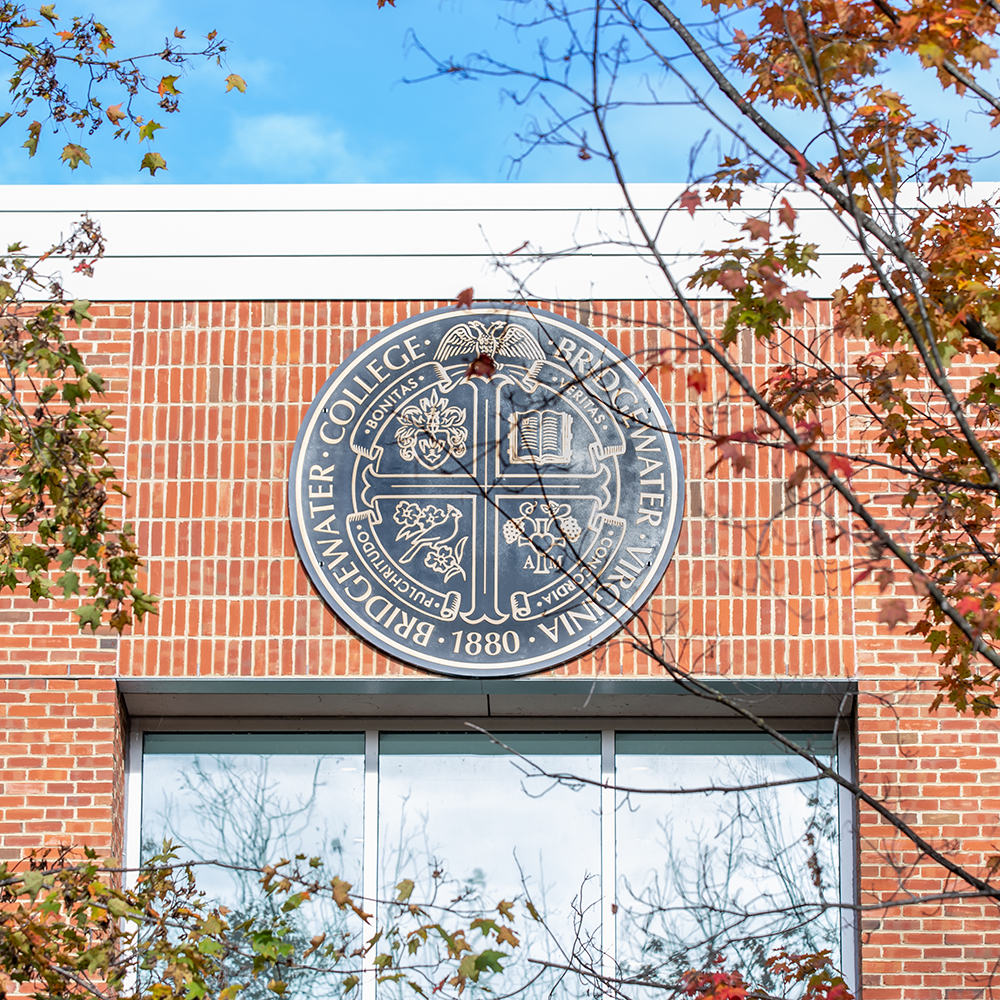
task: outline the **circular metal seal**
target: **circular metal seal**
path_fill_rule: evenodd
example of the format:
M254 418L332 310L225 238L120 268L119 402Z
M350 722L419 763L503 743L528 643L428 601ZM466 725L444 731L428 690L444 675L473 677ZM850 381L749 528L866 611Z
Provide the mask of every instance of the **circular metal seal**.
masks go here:
M324 600L355 631L395 659L438 673L479 677L520 675L577 657L610 636L637 612L660 580L677 541L683 505L683 470L674 430L662 403L631 361L596 334L567 319L540 310L493 305L439 309L416 316L380 333L348 357L329 379L307 411L291 462L289 508L295 542L309 576Z

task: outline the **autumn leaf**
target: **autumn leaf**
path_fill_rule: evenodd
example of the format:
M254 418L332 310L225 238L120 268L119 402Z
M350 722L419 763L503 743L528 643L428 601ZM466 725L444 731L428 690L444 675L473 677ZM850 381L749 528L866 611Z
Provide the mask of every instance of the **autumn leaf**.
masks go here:
M75 31L69 30L64 31L56 32L57 37L58 37L65 42L72 40L75 37L74 32Z
M959 613L964 616L970 614L977 614L981 611L982 605L981 599L971 596L965 596L957 602L956 607Z
M173 76L163 76L158 86L157 91L160 96L167 95L177 95L181 93L176 86L176 82L180 77L175 75Z
M807 465L803 465L796 468L785 484L788 491L793 491L802 485L808 477L810 470Z
M55 5L56 4L40 5L39 12L42 16L54 25L55 21L59 19L58 15L54 13Z
M37 147L40 135L41 123L37 121L33 121L28 127L28 138L23 145L23 148L27 148L29 153L29 157L33 157L37 151Z
M90 165L90 157L85 148L71 142L64 147L61 158L64 162L68 162L71 169L75 171L81 162Z
M507 920L512 920L514 902L503 900L497 905L497 909L503 918ZM536 920L540 919L537 914L534 908L529 901L528 906L529 911Z
M886 625L891 629L901 623L906 624L909 620L909 613L905 601L901 599L893 599L883 602L878 617L878 622Z
M405 879L396 884L397 894L397 901L404 902L408 900L412 894L415 884L412 879Z
M807 162L803 154L795 148L790 147L786 150L795 165L798 183L801 185L805 183L807 171Z
M782 198L781 206L778 211L779 222L784 225L790 230L794 230L794 224L797 214L786 198Z
M106 115L109 121L113 124L117 124L117 122L127 117L127 115L122 109L123 104L121 103L110 106L106 109Z
M149 122L146 122L141 125L139 131L139 137L140 141L147 141L152 139L155 132L156 131L164 127L154 121L150 120Z
M237 74L231 73L226 78L226 93L234 89L241 93L245 93L247 85L244 79Z
M465 374L466 380L476 377L480 377L490 381L496 371L496 366L494 361L488 354L480 354L476 359L471 362Z
M473 301L473 287L470 286L460 291L456 297L456 305L459 307L463 307L471 308Z
M771 228L769 223L766 220L750 218L740 228L749 232L752 240L769 240Z
M687 387L700 395L704 393L708 386L708 377L707 372L703 369L699 369L689 373L686 380Z
M390 6L395 7L395 0L378 0L377 4L377 8L380 9L386 6Z
M728 267L719 272L717 283L728 291L733 292L747 287L747 282L742 272L734 268Z
M701 203L701 198L699 193L689 188L683 192L679 199L680 207L685 210L693 217L697 208Z
M331 879L331 888L334 900L340 909L344 909L351 902L349 894L352 884L343 880L338 877Z
M178 39L185 39L185 32L179 28L175 26L174 33L174 37Z
M497 940L498 944L507 944L512 947L516 947L520 944L519 940L509 927L505 926L501 926L497 935Z
M155 176L156 171L160 169L167 170L166 162L160 154L155 152L147 152L143 158L140 167L140 171L147 168L152 176Z
M827 466L830 474L839 476L842 479L847 480L855 473L849 460L843 456L835 454L826 455Z

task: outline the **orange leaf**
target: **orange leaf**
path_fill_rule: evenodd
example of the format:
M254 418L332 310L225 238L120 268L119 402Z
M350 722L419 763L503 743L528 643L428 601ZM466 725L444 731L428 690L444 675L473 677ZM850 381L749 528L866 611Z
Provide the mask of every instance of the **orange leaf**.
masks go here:
M114 124L127 117L126 113L122 111L122 102L116 105L110 106L106 109L106 114L109 121Z
M707 373L703 368L688 374L686 382L688 388L693 390L700 395L705 392L708 386L708 377Z
M473 301L473 296L474 292L473 287L470 286L460 291L456 297L456 305L462 307L471 308Z

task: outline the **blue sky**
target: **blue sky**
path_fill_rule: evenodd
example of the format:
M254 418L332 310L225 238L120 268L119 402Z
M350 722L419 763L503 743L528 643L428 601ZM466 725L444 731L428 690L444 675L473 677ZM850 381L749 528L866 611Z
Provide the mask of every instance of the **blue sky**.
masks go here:
M412 42L413 35L442 57L486 50L522 64L529 62L539 37L557 35L554 29L516 35L499 17L525 11L527 5L498 0L397 0L398 7L377 9L375 0L304 0L288 8L253 0L58 0L56 10L66 22L75 13L94 12L112 31L121 54L154 49L179 25L193 38L216 28L230 43L227 69L198 64L178 81L183 94L181 113L154 117L165 125L153 147L167 159L169 171L152 180L137 169L143 149L109 142L107 134L86 140L94 164L71 173L57 158L65 139L46 134L33 161L19 147L24 138L11 120L0 133L0 183L180 183L389 182L606 181L612 178L601 160L581 161L571 149L543 149L512 171L512 159L524 149L517 136L539 105L526 109L501 96L501 82L441 78L414 84L403 80L427 75L431 64ZM650 114L631 107L619 111L616 135L628 174L633 181L686 181L689 151L706 127L689 109L679 107ZM230 69L247 79L247 93L224 93L223 80ZM954 112L931 86L934 114L945 117ZM923 87L919 68L899 67L900 78ZM977 121L953 121L958 131L985 132ZM646 67L634 71L632 84L644 88ZM712 167L717 148L710 144L702 167ZM991 162L976 173L996 176ZM664 81L653 72L650 78L657 87Z
M119 52L150 51L179 25L192 37L216 29L229 41L228 66L247 80L247 93L224 93L225 70L201 64L177 83L184 94L180 113L154 117L167 126L153 145L168 161L168 173L158 177L174 183L341 182L492 182L509 179L511 157L521 150L514 133L525 123L525 111L500 98L498 84L443 79L408 85L403 78L426 75L430 63L407 41L411 31L438 53L460 57L476 49L515 50L511 32L498 22L498 12L509 6L489 0L398 0L398 8L377 9L375 0L305 0L287 8L254 0L82 0L59 0L56 9L65 22L76 12L93 11L111 29ZM93 165L72 173L57 160L64 140L45 134L37 156L30 163L10 122L0 135L0 172L5 183L138 183L139 146L89 139ZM593 170L566 151L532 158L518 174L520 181L607 180L599 164Z

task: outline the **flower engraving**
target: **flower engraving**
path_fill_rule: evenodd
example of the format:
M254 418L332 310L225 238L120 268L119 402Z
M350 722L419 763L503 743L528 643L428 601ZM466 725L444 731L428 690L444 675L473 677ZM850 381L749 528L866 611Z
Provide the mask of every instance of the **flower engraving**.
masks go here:
M399 423L395 438L400 450L400 456L407 461L417 461L431 471L441 466L449 455L460 458L465 454L468 431L465 426L466 410L458 406L449 405L448 397L440 397L435 389L417 403L402 408L397 415Z
M393 519L400 527L395 541L408 540L409 548L399 560L400 564L406 564L412 561L420 552L424 552L424 566L441 575L445 583L459 573L466 580L466 573L460 564L468 538L467 534L451 544L458 534L461 512L451 504L447 504L444 510L432 504L424 506L407 501L397 503Z

